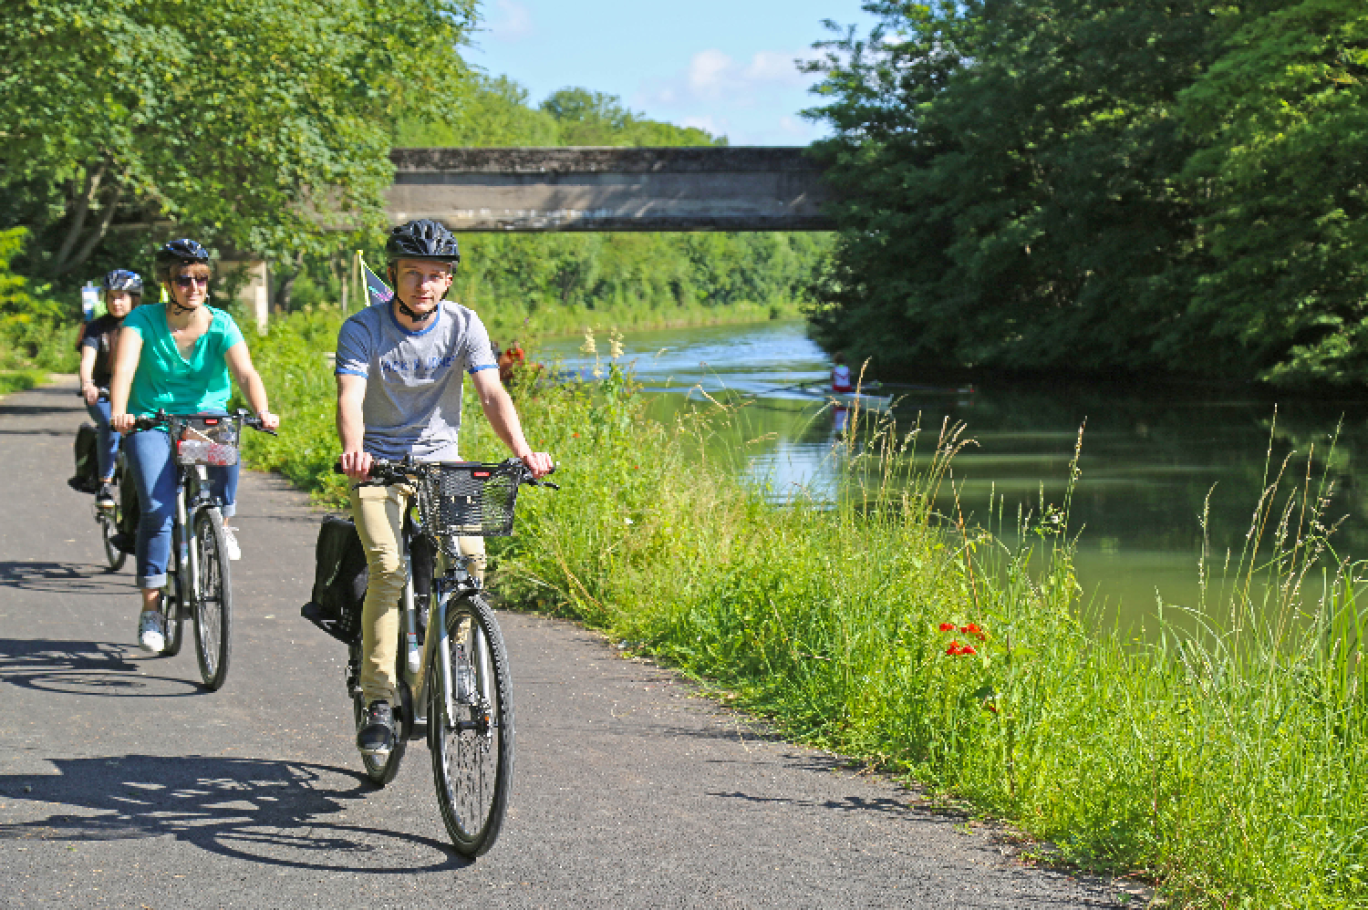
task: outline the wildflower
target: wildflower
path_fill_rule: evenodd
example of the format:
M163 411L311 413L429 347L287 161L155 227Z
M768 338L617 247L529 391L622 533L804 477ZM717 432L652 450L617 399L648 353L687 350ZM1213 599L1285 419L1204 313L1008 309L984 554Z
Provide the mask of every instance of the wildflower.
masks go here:
M960 648L959 654L969 656L975 655L977 652L971 645L966 645Z
M942 622L939 626L939 631L943 632L947 632L954 631L956 627L953 623L946 622Z
M984 701L984 708L990 712L996 714L998 713L998 709L995 704L989 701Z
M986 641L986 632L976 624L971 622L967 626L961 627L960 631L966 634L977 638L981 641Z
M581 353L591 355L597 355L597 350L596 343L592 329L586 329L584 338L586 339L580 348Z
M575 432L571 434L573 438L579 438L580 434L577 432Z
M958 656L961 652L961 647L957 640L953 640L947 648L945 653L949 656Z
M621 343L623 336L615 327L610 333L610 358L615 360L623 357L623 349Z

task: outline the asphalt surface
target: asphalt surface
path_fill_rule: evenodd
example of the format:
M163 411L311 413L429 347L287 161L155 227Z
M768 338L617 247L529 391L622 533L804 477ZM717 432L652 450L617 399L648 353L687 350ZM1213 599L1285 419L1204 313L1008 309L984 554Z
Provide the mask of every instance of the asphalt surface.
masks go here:
M0 906L199 908L388 907L849 907L1056 908L1134 906L1114 884L1028 866L1005 855L1001 840L956 818L909 807L912 794L830 756L771 739L755 724L696 695L688 684L649 663L622 659L609 642L572 624L506 611L500 614L512 661L517 725L517 772L509 818L493 851L472 864L449 851L435 801L427 746L412 742L397 780L381 791L362 778L343 679L344 649L298 616L309 593L318 512L276 477L244 472L237 520L244 559L232 565L236 610L234 662L221 692L201 689L191 635L177 658L148 657L136 648L132 559L119 574L106 571L89 497L68 490L72 436L84 413L69 382L0 399L0 801Z

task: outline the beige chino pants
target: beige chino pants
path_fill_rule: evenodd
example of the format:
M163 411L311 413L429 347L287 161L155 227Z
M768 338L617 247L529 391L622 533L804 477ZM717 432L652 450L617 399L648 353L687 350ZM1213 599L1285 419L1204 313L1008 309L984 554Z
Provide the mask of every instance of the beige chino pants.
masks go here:
M383 699L397 708L397 665L400 628L400 603L407 574L400 547L404 512L412 501L414 490L409 485L361 485L349 491L352 515L367 555L369 581L361 618L362 643L361 686L366 704ZM473 558L470 569L472 575L483 581L485 562L483 537L459 537L461 553Z

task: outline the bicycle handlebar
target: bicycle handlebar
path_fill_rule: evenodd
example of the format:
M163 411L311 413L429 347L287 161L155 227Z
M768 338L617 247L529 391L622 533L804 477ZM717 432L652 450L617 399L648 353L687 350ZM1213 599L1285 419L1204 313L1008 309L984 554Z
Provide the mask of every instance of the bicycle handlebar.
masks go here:
M373 457L367 480L386 485L390 485L407 482L411 478L420 474L427 465L440 465L441 463L414 462L409 457L399 461ZM559 486L551 482L534 478L530 470L520 458L511 457L495 465L472 462L464 464L479 465L489 468L494 471L511 473L517 477L519 484L547 487L551 489L560 490ZM344 474L340 462L333 462L333 473ZM554 465L549 473L554 473L556 469Z
M138 417L134 419L134 430L150 430L166 424L173 419L186 419L210 416L224 417L239 420L243 425L264 433L274 436L279 436L276 431L268 429L264 426L261 418L243 409L229 415L197 414L170 414L160 409L152 417Z

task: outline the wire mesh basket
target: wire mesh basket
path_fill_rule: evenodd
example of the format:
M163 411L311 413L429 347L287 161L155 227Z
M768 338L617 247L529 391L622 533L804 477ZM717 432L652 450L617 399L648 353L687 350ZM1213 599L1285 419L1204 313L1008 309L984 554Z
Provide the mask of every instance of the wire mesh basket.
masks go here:
M426 465L418 480L418 499L420 516L425 530L450 557L461 556L456 538L462 536L509 536L512 532L515 504L522 477L506 466L472 463Z
M176 461L183 465L201 465L228 466L237 464L239 460L239 429L237 420L230 416L176 417L169 421L169 429L176 448Z

